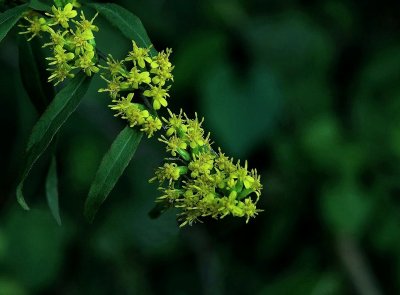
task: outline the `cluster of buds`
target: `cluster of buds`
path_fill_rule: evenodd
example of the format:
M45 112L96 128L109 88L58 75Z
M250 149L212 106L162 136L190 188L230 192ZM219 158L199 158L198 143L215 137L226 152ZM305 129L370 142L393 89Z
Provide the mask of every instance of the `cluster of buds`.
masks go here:
M262 187L260 177L255 169L248 171L246 161L243 167L238 161L235 165L233 160L224 155L219 148L218 153L213 150L209 138L209 134L205 135L202 125L203 120L199 121L197 113L195 119L190 119L181 111L177 116L169 110L170 118L162 118L165 123L166 135L158 139L166 145L166 151L171 154L172 158L167 158L164 164L156 170L154 178L150 179L150 183L158 179L160 185L159 190L163 193L157 200L164 208L173 207L180 209L179 218L180 226L190 225L208 216L217 219L230 215L238 217L245 217L247 223L251 217L255 217L260 210L256 206L260 196Z
M29 11L24 18L27 23L19 25L26 30L19 33L31 35L27 40L32 40L35 36L42 37L42 33L48 36L49 42L44 44L43 47L50 47L52 51L52 56L47 58L50 68L48 69L51 73L48 80L56 85L66 79L74 77L74 70L82 70L89 76L99 71L97 64L97 56L95 50L95 41L93 33L98 31L98 27L93 24L96 14L91 20L87 20L82 10L79 16L79 20L76 20L78 13L75 8L81 6L75 1L69 2L65 4L60 1L55 1L56 5L52 7L51 11L42 15L35 11Z
M127 121L131 127L137 126L150 137L158 130L162 128L162 121L156 116L155 111L167 106L168 93L170 86L168 82L173 80L172 70L174 68L169 60L171 50L162 51L154 56L150 56L151 47L147 48L138 47L136 43L132 41L132 49L122 61L115 60L110 54L107 58L107 62L106 66L102 66L108 73L101 76L107 83L107 88L100 89L99 92L108 92L112 99L111 109L117 111L116 116L120 116Z

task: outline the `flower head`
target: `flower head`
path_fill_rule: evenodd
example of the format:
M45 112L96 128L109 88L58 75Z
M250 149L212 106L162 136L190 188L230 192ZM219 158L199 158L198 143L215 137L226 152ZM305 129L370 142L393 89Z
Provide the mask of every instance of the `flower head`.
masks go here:
M156 111L157 110L161 108L161 106L166 107L168 104L166 99L169 95L168 92L169 88L163 88L159 86L149 86L152 87L148 90L145 90L143 94L143 95L147 97L151 97L153 100L153 107Z
M109 73L111 77L116 77L121 75L126 72L126 70L123 63L125 61L121 61L115 60L111 54L110 53L107 57L106 62L107 66L99 66L102 68L108 70Z
M48 70L51 72L48 81L52 82L56 85L68 78L72 78L78 70L81 70L89 76L99 71L95 49L95 44L93 32L99 30L93 23L96 16L89 20L87 20L82 10L79 21L74 20L78 13L73 7L80 7L79 2L72 0L55 0L50 13L45 13L43 18L36 11L29 11L24 19L29 22L18 26L27 29L19 34L31 34L29 41L36 36L47 35L49 39L48 43L44 43L42 47L50 47L52 55L46 58L51 66Z
M135 89L138 89L140 84L149 84L151 81L150 77L150 73L147 71L140 71L137 67L133 67L126 75L127 81L129 84L129 86Z
M132 45L133 49L129 52L127 57L124 59L127 61L132 61L134 64L140 66L138 67L145 68L146 62L151 64L152 60L149 55L150 50L150 46L149 48L144 48L138 47L135 41L132 41Z
M77 11L73 9L73 5L71 3L67 3L63 8L52 6L52 15L51 13L47 13L45 14L51 17L52 17L53 22L50 24L53 25L59 24L64 28L68 28L69 26L69 20L75 18L77 15Z
M98 15L98 13L96 13L94 17L89 21L85 16L83 11L81 11L80 17L80 21L77 21L73 20L74 23L83 31L91 31L98 32L99 30L99 28L95 25L93 23L95 19Z
M86 51L92 51L94 50L93 46L89 41L95 39L91 30L82 30L78 27L75 31L71 30L72 38L71 36L70 42L71 46L75 49L75 53L78 54L84 53Z
M169 137L168 139L164 136L162 135L159 139L159 141L165 143L166 145L166 151L171 153L172 156L176 156L177 154L178 153L183 150L186 150L187 146L187 145L186 141L182 138L175 136Z
M160 119L156 117L150 116L146 119L146 120L142 126L142 127L140 130L146 133L147 133L148 137L149 138L153 136L155 132L161 129L162 127L162 123Z
M53 68L51 68L47 70L51 71L51 75L48 77L48 81L50 82L55 81L54 85L56 85L68 78L73 78L74 76L74 74L70 72L74 69L67 63L59 63Z
M130 93L125 97L121 97L123 98L113 100L114 104L110 105L110 109L117 111L116 116L120 116L125 119L129 122L130 127L133 127L137 125L140 126L144 125L150 116L149 111L145 110L143 106L137 103L133 103L132 100L135 93Z
M45 59L52 61L48 64L51 65L62 64L67 63L73 59L74 59L75 56L74 53L69 52L65 50L62 46L58 45L54 47L54 57L49 57Z
M159 141L165 143L167 152L178 158L168 159L174 162L165 164L156 170L154 179L159 179L161 191L173 190L157 199L158 203L165 204L166 208L173 206L181 210L177 218L181 222L180 226L190 225L208 216L215 219L223 218L229 215L237 217L245 217L247 223L251 217L255 217L261 211L256 207L262 188L259 177L255 169L248 171L248 164L246 160L243 167L238 160L236 166L219 148L219 153L214 152L209 141L209 133L206 138L202 125L203 119L199 120L196 113L195 119L191 119L181 112L177 116L169 110L170 118L162 118L166 125L166 136L161 135ZM184 173L178 173L178 168L186 168ZM168 187L164 186L164 180L168 180ZM170 197L172 193L173 201L169 203ZM186 166L177 166L182 164Z
M182 116L182 108L177 116L170 111L172 110L167 109L168 112L170 116L171 117L167 119L163 117L162 119L166 124L166 130L167 128L166 135L169 136L180 134L181 135L187 132L187 127Z
M157 131L162 128L162 121L156 115L156 111L168 105L169 92L170 86L154 82L156 73L151 70L161 66L168 67L171 72L173 68L168 59L171 52L167 50L168 53L163 53L154 57L149 56L151 47L145 48L141 48L132 40L132 49L122 61L117 61L110 54L107 58L105 66L99 66L108 72L101 77L108 83L108 87L98 90L101 92L108 92L114 101L122 101L120 97L123 92L130 92L135 93L136 102L153 115L148 116L143 122L133 121L137 123L129 125L140 125L140 130L146 133L150 138ZM131 117L125 115L120 117L132 122ZM174 154L175 148L172 148ZM116 108L113 104L112 108Z
M46 31L49 33L50 33L50 42L44 44L43 47L45 47L50 46L54 48L54 47L59 46L64 47L66 44L66 35L70 34L69 33L67 30L63 31L57 30L56 32L53 28L49 27L48 27Z
M176 163L165 163L163 166L158 168L155 173L155 177L149 181L154 181L156 178L161 183L167 180L170 186L172 182L178 180L180 176L180 170Z
M37 16L39 15L35 15L31 16L27 16L23 18L28 22L27 26L26 24L20 24L19 27L27 29L24 31L18 33L20 34L28 34L32 35L28 38L28 41L32 40L35 36L40 36L40 33L46 29L46 20L42 17Z
M158 53L158 55L154 58L152 63L151 64L151 73L155 74L154 75L152 79L153 83L158 84L162 86L168 81L173 79L172 71L174 68L169 60L170 55L173 51L170 49L166 49L166 51L162 51Z
M116 99L118 97L119 93L122 89L121 81L121 77L117 76L112 77L110 80L103 76L100 77L107 82L107 88L101 88L97 91L100 92L108 92L110 96L112 99Z

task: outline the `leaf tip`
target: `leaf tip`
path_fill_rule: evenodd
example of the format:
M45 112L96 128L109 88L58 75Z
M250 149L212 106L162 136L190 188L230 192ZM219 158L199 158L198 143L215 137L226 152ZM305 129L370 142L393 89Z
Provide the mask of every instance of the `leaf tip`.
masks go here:
M88 202L85 203L84 211L84 215L88 222L92 224L94 220L96 213L97 212L93 210Z
M25 200L22 192L22 188L20 184L17 188L16 194L17 196L17 200L20 205L24 210L29 211L30 209Z

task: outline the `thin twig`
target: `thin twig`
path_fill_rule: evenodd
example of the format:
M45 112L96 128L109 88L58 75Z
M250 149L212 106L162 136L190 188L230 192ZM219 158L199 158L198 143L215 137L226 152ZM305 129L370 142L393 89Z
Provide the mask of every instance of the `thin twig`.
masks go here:
M338 253L356 289L360 295L382 295L375 278L368 265L367 260L363 254L361 249L353 237L349 236L340 236L338 239Z

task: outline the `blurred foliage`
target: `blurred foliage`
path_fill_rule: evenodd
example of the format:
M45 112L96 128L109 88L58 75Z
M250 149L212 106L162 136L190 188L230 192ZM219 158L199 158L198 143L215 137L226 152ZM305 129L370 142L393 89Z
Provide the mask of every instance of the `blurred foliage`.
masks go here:
M71 118L59 138L58 165L62 227L57 225L45 205L46 199L43 187L48 159L39 160L25 186L32 210L25 213L16 204L14 193L24 147L37 114L23 89L18 66L16 33L10 33L0 45L0 82L2 93L0 103L0 122L2 137L0 148L0 294L279 294L400 294L400 258L400 38L400 2L396 1L227 0L213 1L196 1L123 0L115 1L139 16L156 48L172 47L175 70L175 83L172 89L171 109L177 110L182 107L189 113L197 111L215 140L232 157L245 158L261 172L265 187L260 206L266 210L247 225L232 219L213 221L178 230L173 211L154 221L147 216L158 193L147 181L161 161L164 152L156 140L143 140L134 158L93 224L89 225L82 216L83 204L100 159L123 126L107 108L108 98L95 92L102 82L96 77L78 110ZM98 45L120 58L130 45L126 39L99 17Z

